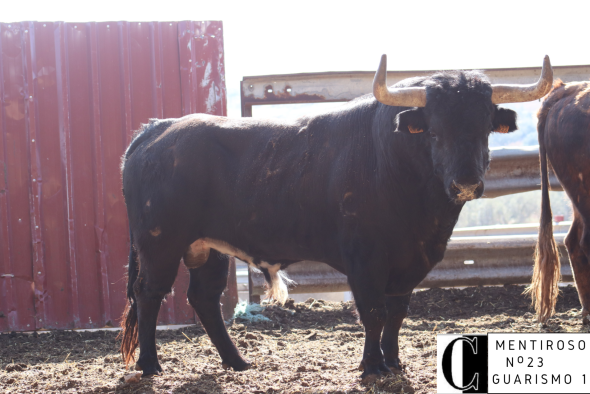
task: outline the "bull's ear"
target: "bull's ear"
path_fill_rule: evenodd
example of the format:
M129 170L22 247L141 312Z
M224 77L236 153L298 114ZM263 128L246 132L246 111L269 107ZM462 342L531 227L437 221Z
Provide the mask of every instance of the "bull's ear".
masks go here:
M421 108L415 108L408 110L404 111L397 114L394 123L395 128L394 131L397 132L401 132L415 134L424 132L427 128L426 121L425 123L423 113Z
M515 111L508 109L496 107L493 123L493 131L500 133L507 133L515 131L518 128L516 123L517 115Z

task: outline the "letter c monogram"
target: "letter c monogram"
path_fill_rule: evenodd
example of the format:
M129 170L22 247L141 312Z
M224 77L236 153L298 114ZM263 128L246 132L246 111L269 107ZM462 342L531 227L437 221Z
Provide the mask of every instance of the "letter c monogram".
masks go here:
M463 387L457 386L454 382L452 374L452 356L453 348L454 344L458 341L463 341L467 342L470 346L475 356L478 352L477 343L477 337L472 338L460 337L450 342L447 346L443 354L442 363L442 367L444 376L448 383L454 388L461 391L465 390L472 389L478 390L479 382L479 373L475 373L469 384Z

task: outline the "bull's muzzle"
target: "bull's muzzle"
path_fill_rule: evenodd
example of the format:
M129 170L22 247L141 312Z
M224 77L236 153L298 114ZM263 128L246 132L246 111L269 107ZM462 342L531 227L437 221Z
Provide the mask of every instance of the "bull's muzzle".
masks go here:
M484 184L482 180L477 183L472 184L466 183L457 183L456 181L452 181L450 188L450 194L454 201L458 203L462 203L465 202L480 198L482 196L484 189Z

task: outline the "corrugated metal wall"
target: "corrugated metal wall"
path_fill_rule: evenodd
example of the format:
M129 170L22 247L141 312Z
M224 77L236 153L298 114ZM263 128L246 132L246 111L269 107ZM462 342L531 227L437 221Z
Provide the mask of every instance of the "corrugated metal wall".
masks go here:
M0 163L2 170L0 177L0 330L30 330L44 328L94 328L117 323L125 304L125 267L129 250L128 227L120 177L120 159L135 130L150 118L170 118L196 112L226 115L222 22L113 22L97 23L23 22L0 25L0 92L2 107L0 111ZM177 296L169 296L160 313L160 323L193 323L195 316L184 295L189 281L186 270L182 264L175 287Z

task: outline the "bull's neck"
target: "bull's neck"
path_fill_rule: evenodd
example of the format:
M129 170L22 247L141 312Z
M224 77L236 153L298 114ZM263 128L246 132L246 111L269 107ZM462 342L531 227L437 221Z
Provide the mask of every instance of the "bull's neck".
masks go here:
M385 189L395 189L396 193L403 190L406 194L423 193L426 188L434 192L439 191L438 185L442 191L442 182L435 176L427 136L421 136L390 132L380 141L381 147L377 149L378 175L378 181Z

